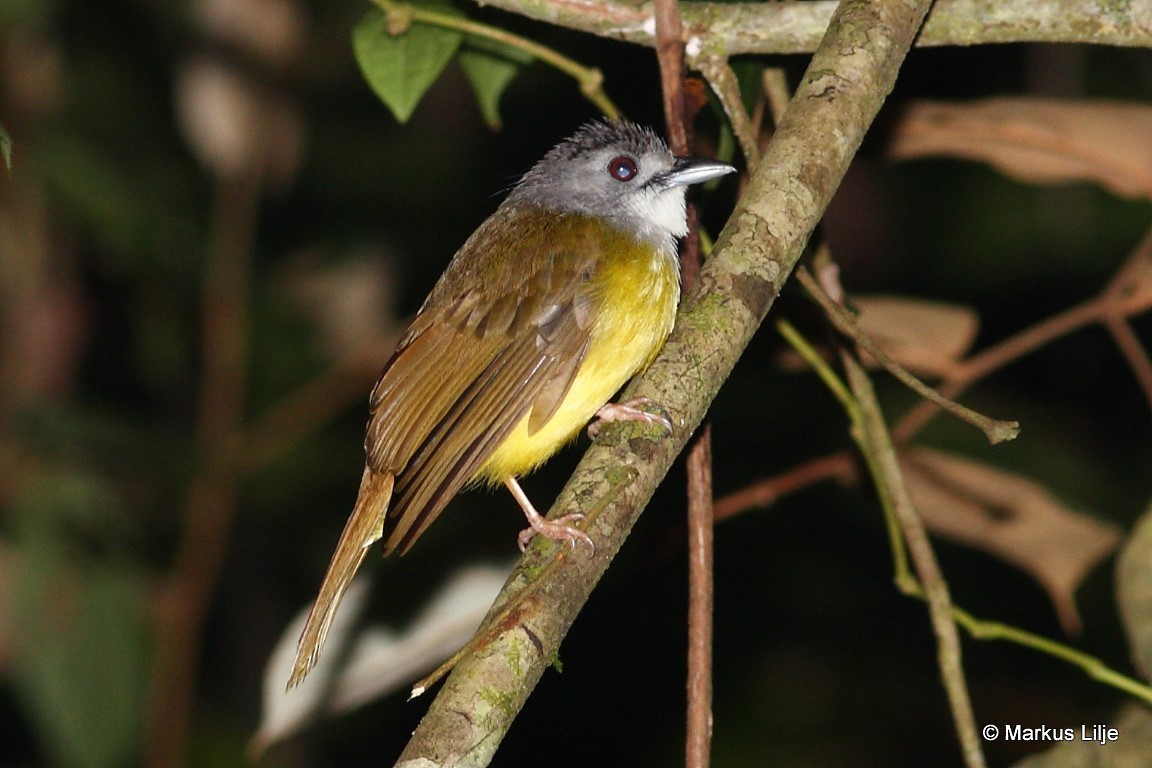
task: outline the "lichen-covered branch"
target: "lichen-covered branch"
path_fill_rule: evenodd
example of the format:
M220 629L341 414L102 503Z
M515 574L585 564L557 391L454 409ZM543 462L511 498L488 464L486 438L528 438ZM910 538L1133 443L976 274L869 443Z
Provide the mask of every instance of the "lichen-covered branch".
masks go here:
M937 0L916 42L917 47L1022 42L1088 43L1152 48L1152 3L1119 3L1108 0ZM743 53L801 53L815 50L837 6L836 0L820 0L811 2L736 3L684 2L681 6L684 37L690 57L703 51L725 56ZM648 46L656 45L652 3L602 2L579 2L572 0L484 0L484 4L557 25Z
M626 396L645 396L662 405L676 426L672 437L662 437L635 424L604 429L604 438L589 450L554 506L552 516L581 512L587 515L587 530L598 545L594 555L541 541L532 546L520 562L471 651L459 661L399 760L400 766L487 766L511 723L546 668L556 660L560 642L655 489L698 424L775 299L892 86L930 4L929 0L845 1L838 9L761 163L694 286L686 294L674 333L651 368L627 390Z

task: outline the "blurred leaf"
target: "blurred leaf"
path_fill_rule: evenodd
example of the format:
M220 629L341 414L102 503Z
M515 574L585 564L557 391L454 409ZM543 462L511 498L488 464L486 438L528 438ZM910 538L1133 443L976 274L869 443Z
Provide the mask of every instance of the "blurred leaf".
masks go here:
M514 47L476 38L469 38L469 46L460 51L459 62L473 88L482 114L487 124L494 130L500 130L502 123L499 113L499 101L504 91L522 68L534 60L532 56Z
M1139 259L1143 262L1138 268L1134 268L1127 273L1122 295L1124 303L1130 307L1140 308L1140 312L1152 302L1152 255L1142 248L1139 252Z
M254 173L263 173L275 184L285 185L295 174L304 146L303 118L292 99L228 62L212 55L199 54L185 58L176 71L176 112L183 135L200 162L218 176L233 180Z
M945 376L962 360L976 338L979 322L976 312L968 307L940 302L896 296L853 296L852 301L859 311L858 325L897 362L915 373L932 376Z
M401 123L406 122L423 96L435 81L456 52L462 41L461 33L426 24L412 24L400 34L394 36L389 32L389 16L374 8L366 14L353 30L353 46L357 61L365 77L375 92ZM455 15L460 13L449 7L435 6L438 11Z
M1152 680L1152 509L1148 509L1131 533L1118 559L1116 568L1117 598L1120 616L1126 631L1133 661L1144 680Z
M739 84L741 98L745 111L751 116L754 112L757 104L764 93L763 74L766 67L762 60L753 58L748 58L730 61L729 65L736 76Z
M295 733L322 710L329 716L349 711L410 684L416 676L432 669L465 644L473 635L511 571L511 564L467 566L454 572L425 608L399 633L385 626L358 627L357 618L363 609L368 591L368 581L362 577L353 582L331 627L326 651L309 677L289 692L284 687L291 673L298 639L310 606L305 607L283 632L266 666L264 680L264 709L260 726L248 748L254 761L272 744Z
M311 253L303 253L289 259L280 276L280 289L308 317L315 329L317 346L329 360L344 360L370 357L376 360L387 359L405 327L399 322L397 304L397 279L393 255L381 247L363 246L336 262L321 262Z
M153 245L157 224L148 203L125 170L91 142L62 137L46 142L38 156L51 190L62 199L66 209L90 228L99 243L106 248L119 253L149 250Z
M1121 536L1118 528L1067 508L1041 483L973 460L929 449L920 448L902 452L901 457L911 497L930 530L997 556L1030 574L1048 591L1064 630L1073 634L1081 627L1073 593L1092 568L1114 549Z
M202 0L192 4L191 10L197 24L205 35L221 48L234 49L260 62L261 66L283 71L295 63L307 48L306 44L309 31L309 20L301 0L249 0L245 2L206 2Z
M894 134L888 153L896 160L938 155L954 156L988 163L1013 178L1029 183L1093 182L1120 196L1152 198L1152 105L1106 101L1067 101L1027 98L998 98L975 103L915 102L906 109Z
M14 680L18 694L55 764L75 768L110 768L131 763L138 752L148 661L144 581L121 561L79 558L66 530L44 515L49 504L59 512L72 501L83 507L105 503L101 483L76 475L63 478L60 486L21 503L16 549L16 623L17 653ZM93 512L81 509L85 518Z
M0 154L3 158L6 169L11 172L11 147L12 143L10 138L2 124L0 124Z

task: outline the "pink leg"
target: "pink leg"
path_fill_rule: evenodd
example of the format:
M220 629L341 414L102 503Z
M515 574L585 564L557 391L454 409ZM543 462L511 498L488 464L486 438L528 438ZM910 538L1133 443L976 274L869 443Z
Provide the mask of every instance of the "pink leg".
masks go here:
M615 421L641 421L651 425L658 425L670 435L673 431L673 427L670 421L661 415L642 410L638 406L654 404L650 399L642 397L632 399L619 403L609 403L601 407L596 415L596 419L588 427L589 436L595 439L602 423Z
M528 521L530 527L521 531L518 537L518 546L522 552L537 533L555 541L566 541L574 548L578 540L588 545L593 554L596 550L592 540L586 533L567 524L569 522L576 522L584 519L585 515L577 513L564 516L552 521L546 519L538 513L519 485L516 479L512 477L505 480L505 484L521 507Z

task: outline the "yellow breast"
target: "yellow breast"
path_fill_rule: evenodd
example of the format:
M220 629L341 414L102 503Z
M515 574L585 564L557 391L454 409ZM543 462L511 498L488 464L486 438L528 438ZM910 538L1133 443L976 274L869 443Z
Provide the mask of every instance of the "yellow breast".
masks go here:
M494 483L529 472L574 438L604 404L631 378L651 362L671 331L679 298L679 273L675 255L663 254L622 234L609 240L608 247L613 256L606 258L590 281L590 288L599 297L597 314L592 320L590 339L585 358L565 398L552 418L533 434L529 434L527 416L513 431L479 470L476 478Z

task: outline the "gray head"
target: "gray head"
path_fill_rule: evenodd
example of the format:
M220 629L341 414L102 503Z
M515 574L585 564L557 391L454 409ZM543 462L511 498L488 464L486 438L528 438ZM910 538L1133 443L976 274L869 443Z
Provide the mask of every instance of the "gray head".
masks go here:
M652 130L622 121L590 121L551 150L521 179L507 199L508 204L534 206L601 217L618 228L663 250L673 250L676 238L686 233L685 187L735 171L733 167L717 161L694 158L677 158Z

